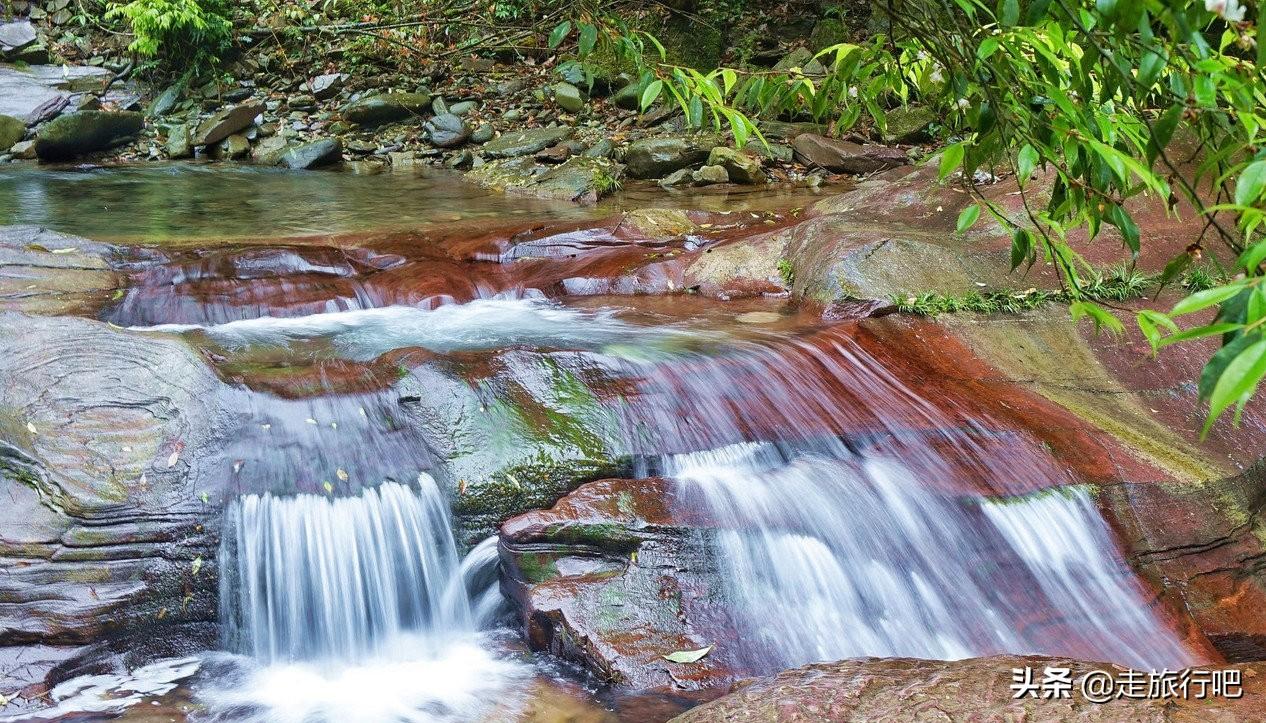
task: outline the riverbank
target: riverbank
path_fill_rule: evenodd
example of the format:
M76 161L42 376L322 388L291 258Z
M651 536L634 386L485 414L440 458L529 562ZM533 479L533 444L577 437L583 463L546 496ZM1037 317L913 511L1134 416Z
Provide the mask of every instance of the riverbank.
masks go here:
M164 74L141 70L118 36L90 23L72 28L64 12L28 12L4 25L0 114L10 116L0 137L0 160L112 164L185 159L303 168L338 168L358 174L410 171L422 165L464 170L472 182L510 192L590 203L628 180L651 180L673 189L723 184L787 187L826 185L928 156L936 116L920 109L894 111L887 133L863 130L844 139L825 138L830 129L811 123L764 122L761 135L735 150L726 131L691 132L681 108L669 99L643 108L638 94L644 84L611 60L577 59L574 46L550 49L540 31L516 47L473 43L456 50L435 46L425 58L348 58L319 33L300 43L284 33L265 42L259 29L244 28L242 44L218 74L163 80ZM755 26L754 13L735 15L730 33L743 49L717 44L710 62L741 52L743 61L797 73L813 64L812 53L847 36L849 28L837 18L821 19L793 3L784 3ZM643 25L667 31L677 16L663 10L639 18ZM683 40L667 51L676 58L694 45ZM388 61L402 65L383 72Z

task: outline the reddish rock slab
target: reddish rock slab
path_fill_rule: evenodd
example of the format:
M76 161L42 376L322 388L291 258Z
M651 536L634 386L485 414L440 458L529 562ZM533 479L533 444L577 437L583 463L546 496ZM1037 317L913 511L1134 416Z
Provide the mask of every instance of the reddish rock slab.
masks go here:
M867 658L809 665L750 682L732 693L673 719L674 723L814 723L868 721L912 721L979 722L1023 721L1037 723L1125 723L1204 723L1261 720L1266 706L1266 664L1237 665L1229 668L1240 672L1242 697L1194 697L1195 687L1188 687L1188 697L1142 699L1121 697L1104 702L1088 701L1080 686L1087 675L1119 677L1127 671L1109 664L1031 656L1002 656L951 661L933 661L902 658ZM1028 697L1016 698L1012 690L1013 670L1028 667L1040 681L1047 667L1069 669L1073 684L1069 697L1042 698Z
M693 664L674 663L661 657L677 651L695 650L721 642L698 631L722 634L727 629L716 597L715 572L704 537L676 521L670 511L671 485L661 479L641 480L605 480L585 485L559 502L552 510L530 512L508 520L502 528L500 549L503 566L503 589L524 613L523 621L530 646L579 663L609 682L633 688L694 690L717 687L735 679L727 653L719 652ZM721 644L718 650L733 650L735 646Z
M835 172L854 174L867 174L908 164L909 160L902 149L876 144L860 144L813 134L800 134L792 142L797 159L808 165L819 167Z

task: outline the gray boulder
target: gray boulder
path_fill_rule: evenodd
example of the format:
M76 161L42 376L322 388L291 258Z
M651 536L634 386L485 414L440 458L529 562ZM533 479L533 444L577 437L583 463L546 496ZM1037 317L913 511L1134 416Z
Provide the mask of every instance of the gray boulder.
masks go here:
M711 149L717 145L718 138L714 136L700 136L678 135L646 138L632 143L628 148L624 159L630 176L641 179L660 178L677 170L702 164L708 159Z
M169 128L166 145L166 151L169 158L174 159L181 159L191 157L193 153L189 129L184 125L180 125Z
M289 148L288 140L284 136L276 135L263 139L256 144L252 150L252 162L261 165L278 165Z
M728 174L728 180L735 183L750 184L764 183L766 179L759 160L745 153L726 146L717 146L711 150L707 162L709 166L722 166Z
M346 76L341 73L333 73L320 75L313 78L305 85L307 89L316 100L324 100L335 96L342 88Z
M264 104L259 102L249 102L223 109L201 123L193 133L193 146L204 146L218 143L231 135L244 131L254 123L254 119L264 111Z
M309 169L332 165L342 161L342 147L339 139L324 139L317 141L294 146L287 150L281 158L281 164L291 169Z
M47 160L64 160L88 153L107 149L139 133L143 126L143 116L139 113L89 110L65 114L49 122L40 129L35 140L35 153L39 158Z
M157 96L150 104L146 111L146 115L152 118L160 117L171 111L179 100L184 89L182 84L177 83L170 86Z
M574 132L574 128L568 127L530 129L506 134L487 143L483 148L483 153L492 158L508 158L533 154L569 138Z
M929 140L928 131L931 125L938 120L938 115L931 109L925 106L907 106L893 109L886 114L886 129L882 140L888 143L914 143Z
M725 183L729 181L729 176L725 168L719 165L704 165L692 173L692 178L697 185L710 185L714 184Z
M585 108L588 99L576 86L566 82L561 82L551 86L555 103L563 110L570 113L577 113Z
M29 21L22 20L0 24L0 50L6 57L35 43L38 38L37 32Z
M443 113L429 120L425 125L430 142L437 147L446 148L453 148L461 145L467 141L471 134L471 130L463 119L452 113Z
M374 95L359 99L345 107L341 114L346 121L365 126L371 126L414 118L420 118L429 110L432 99L428 93L392 93Z

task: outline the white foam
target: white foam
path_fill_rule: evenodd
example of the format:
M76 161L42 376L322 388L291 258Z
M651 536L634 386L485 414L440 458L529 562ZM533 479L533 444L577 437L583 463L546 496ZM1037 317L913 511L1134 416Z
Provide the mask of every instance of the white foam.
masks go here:
M389 351L413 346L439 352L491 349L513 346L593 348L638 336L650 337L671 335L671 330L649 330L618 320L614 310L588 311L568 308L537 298L475 300L464 304L447 304L433 309L399 306L331 312L298 317L263 317L214 325L171 324L132 328L136 330L181 333L201 330L213 341L231 350L260 346L283 346L327 339L341 357L355 361L370 361Z

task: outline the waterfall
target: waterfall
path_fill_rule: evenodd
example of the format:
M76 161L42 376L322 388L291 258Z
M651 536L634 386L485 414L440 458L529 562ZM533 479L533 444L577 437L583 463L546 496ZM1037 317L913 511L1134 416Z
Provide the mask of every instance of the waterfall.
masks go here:
M902 656L953 659L1003 653L1059 654L1144 667L1176 667L1194 662L1177 637L1148 606L1140 586L1119 556L1108 528L1085 487L1069 487L996 501L986 497L936 492L894 458L831 458L818 453L787 454L768 443L744 443L706 452L673 455L663 462L666 474L683 483L684 504L703 507L718 524L716 550L741 633L745 662L755 670L772 671L809 662L861 656Z
M243 496L227 508L221 546L221 618L225 648L267 662L323 659L362 660L376 653L381 645L405 633L447 634L474 631L474 621L452 533L447 504L432 478L424 473L419 476L417 489L393 482L364 490L360 496L335 498L312 495L277 497L270 494Z

